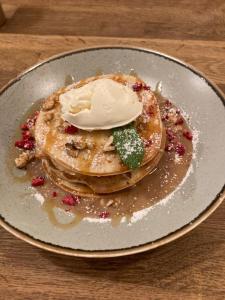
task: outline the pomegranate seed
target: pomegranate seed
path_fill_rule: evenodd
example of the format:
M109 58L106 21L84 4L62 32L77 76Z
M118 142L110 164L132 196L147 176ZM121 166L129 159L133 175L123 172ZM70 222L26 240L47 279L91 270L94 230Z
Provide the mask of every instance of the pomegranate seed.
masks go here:
M28 129L32 128L34 125L34 120L32 119L28 119L27 122Z
M30 131L28 130L22 132L23 140L34 140L34 139L31 135Z
M175 148L175 152L180 156L183 156L185 153L185 148L183 144L179 143L178 143Z
M99 213L99 217L104 219L109 217L109 212L105 211Z
M21 149L23 149L24 145L24 141L22 140L20 141L16 141L15 143L15 147L17 147Z
M145 90L150 90L150 86L149 86L145 84L143 84L142 88Z
M183 136L189 140L192 140L193 138L193 136L191 132L187 130L186 129L183 133Z
M34 187L40 186L44 185L45 181L44 177L40 176L37 177L32 179L31 185Z
M33 150L35 147L34 141L33 140L29 140L25 139L27 140L23 140L17 141L15 142L15 146L18 148L26 150Z
M133 90L133 91L138 92L142 89L143 86L141 82L137 82L132 86Z
M78 130L78 128L72 125L69 125L64 129L65 133L70 134L75 134Z
M175 125L182 125L184 122L183 118L181 117L180 117L176 120Z
M146 140L144 140L144 143L145 147L148 147L152 145L152 140L150 139Z
M164 121L169 119L169 118L168 114L166 114L162 116L161 120Z
M69 194L65 196L64 197L62 200L63 203L70 206L75 206L75 205L80 203L80 197L76 195Z
M27 123L25 123L21 125L21 130L25 130L23 131L29 130Z
M52 193L52 197L57 197L58 195L58 193L54 191Z
M174 150L174 144L170 143L165 147L165 151L170 152Z
M26 126L27 124L28 129L32 128L35 124L39 114L39 111L36 111L31 117L27 119Z
M30 140L25 140L24 143L23 149L28 150L33 150L35 147L34 141Z
M166 107L167 106L171 106L173 104L167 99L165 102Z
M175 140L176 138L176 136L173 131L169 128L167 129L166 130L167 137L170 142Z

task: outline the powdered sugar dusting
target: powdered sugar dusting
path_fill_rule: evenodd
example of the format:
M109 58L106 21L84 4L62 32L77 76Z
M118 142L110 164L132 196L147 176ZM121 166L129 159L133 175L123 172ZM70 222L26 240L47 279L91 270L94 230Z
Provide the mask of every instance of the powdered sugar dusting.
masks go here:
M34 194L34 196L38 202L39 201L41 204L42 205L43 204L45 200L43 196L39 193L38 192Z
M168 195L163 199L157 203L151 206L136 212L134 212L128 224L130 226L135 223L139 221L148 215L149 212L158 207L167 205L169 201L173 199L175 194L179 191L180 191L183 185L186 181L189 176L193 173L194 169L194 162L196 158L197 154L197 146L199 139L199 132L196 128L192 128L193 137L192 144L193 142L193 147L192 162L186 174L180 183L174 191ZM98 223L110 223L112 219L106 219L88 218L88 217L84 219L89 222ZM126 217L122 217L121 222L122 223L128 222L127 221ZM185 114L186 116L187 118L187 114ZM168 209L168 213L169 215L169 211Z

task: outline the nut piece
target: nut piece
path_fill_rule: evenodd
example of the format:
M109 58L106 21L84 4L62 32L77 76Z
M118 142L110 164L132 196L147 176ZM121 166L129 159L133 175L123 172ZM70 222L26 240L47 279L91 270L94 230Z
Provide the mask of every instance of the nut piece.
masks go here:
M90 140L88 140L86 141L87 145L88 150L89 149L93 149L94 147L94 142Z
M106 205L106 207L108 207L112 206L113 202L114 204L114 199L113 201L112 199L108 201Z
M15 159L15 163L17 168L22 168L26 167L27 164L33 159L35 155L34 152L24 152L20 154L18 158Z
M44 121L48 123L48 122L52 120L54 115L53 113L47 112L49 113L45 113L44 117Z
M66 143L65 145L67 154L70 156L75 158L78 157L79 151L79 149L78 151L75 147L74 149L73 143Z
M76 149L81 150L83 150L88 147L87 146L86 140L85 142L82 138L82 137L77 137L76 139L72 141L73 147Z
M60 133L65 133L65 129L68 125L69 124L61 119L60 118L57 122L57 124L55 125L57 129Z
M42 106L42 109L45 111L49 110L53 108L55 104L55 95L51 95L50 97L45 100Z
M103 152L108 152L113 151L115 150L115 146L113 144L112 146L113 140L113 136L111 135L108 139L103 148Z

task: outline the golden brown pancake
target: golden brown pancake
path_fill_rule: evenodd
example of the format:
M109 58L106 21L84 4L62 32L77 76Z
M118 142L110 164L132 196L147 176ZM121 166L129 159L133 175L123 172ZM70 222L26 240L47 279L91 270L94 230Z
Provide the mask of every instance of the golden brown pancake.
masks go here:
M160 150L153 160L152 160L143 166L133 171L119 175L99 177L95 176L89 176L77 173L69 174L62 168L58 168L53 162L48 159L42 159L44 169L53 182L62 188L76 193L77 194L87 195L95 193L100 194L105 194L115 192L126 188L131 186L135 184L148 174L153 171L156 167L163 154L165 145L165 133L163 130L163 136Z
M91 176L110 176L117 175L131 171L127 166L123 164L119 156L116 151L105 151L104 149L112 133L111 130L105 130L88 132L80 129L74 134L65 133L63 128L64 124L61 118L61 107L59 101L59 95L70 89L80 87L91 81L102 78L108 78L129 86L131 86L136 82L141 80L133 76L123 75L116 75L112 74L93 77L78 82L72 85L62 89L50 96L56 103L53 109L47 111L41 110L35 126L35 137L38 156L48 158L53 161L57 169L62 168L69 174L81 174ZM141 138L146 141L151 141L151 146L145 148L145 152L141 167L147 165L158 155L162 142L162 134L163 130L158 103L152 91L143 89L139 92L137 92L139 99L143 104L143 111L142 115L138 117L134 124ZM71 156L64 145L69 144L75 141L86 144L86 148L79 150L77 157ZM46 115L52 113L52 119L46 123ZM89 179L89 187L91 184L91 179ZM137 170L133 172L139 172Z
M90 176L79 174L75 175L71 175L58 170L47 159L43 159L43 166L46 172L53 182L64 190L81 195L104 194L112 193L132 186L154 170L162 156L163 151L159 153L152 161L138 169L134 171L118 175L110 176L99 177L95 176Z

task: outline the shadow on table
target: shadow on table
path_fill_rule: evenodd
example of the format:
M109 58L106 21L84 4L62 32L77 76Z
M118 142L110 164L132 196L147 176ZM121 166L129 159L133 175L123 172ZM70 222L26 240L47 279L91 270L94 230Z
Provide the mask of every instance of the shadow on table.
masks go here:
M213 252L218 248L220 239L215 230L207 233L207 229L203 224L192 232L176 241L157 249L143 253L125 257L105 259L89 259L69 257L64 257L60 255L44 252L42 250L42 255L56 265L64 269L65 271L83 276L87 279L92 277L109 280L114 282L141 283L141 284L150 283L157 286L160 280L172 276L182 270L188 272L189 269L197 267L199 263L201 263L213 256Z

